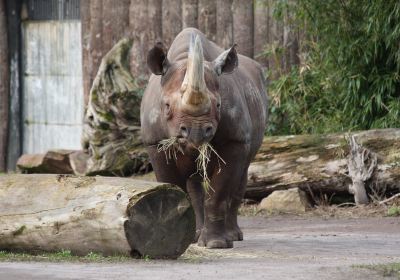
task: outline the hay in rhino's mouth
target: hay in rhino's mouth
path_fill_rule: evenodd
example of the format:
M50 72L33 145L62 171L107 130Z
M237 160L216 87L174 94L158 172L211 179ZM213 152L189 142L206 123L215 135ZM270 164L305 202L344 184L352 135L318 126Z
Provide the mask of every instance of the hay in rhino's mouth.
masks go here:
M206 192L208 193L210 189L214 191L211 186L209 178L207 172L207 167L211 160L212 154L216 155L218 163L218 174L221 170L221 162L226 165L226 163L209 142L203 144L195 148L198 150L199 154L195 161L196 165L196 172L190 176L198 174L203 178L203 186ZM179 142L177 137L172 137L170 138L161 140L157 147L157 152L164 152L166 158L167 164L171 159L177 160L177 154L181 152L184 156L184 152Z

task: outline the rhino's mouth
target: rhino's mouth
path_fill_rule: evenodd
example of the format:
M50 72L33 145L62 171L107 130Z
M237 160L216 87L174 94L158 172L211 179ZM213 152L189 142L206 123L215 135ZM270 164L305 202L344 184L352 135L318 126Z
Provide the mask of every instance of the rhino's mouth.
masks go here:
M191 146L199 153L195 161L197 167L196 172L192 175L199 174L203 179L203 186L207 192L212 189L209 178L207 172L207 167L211 160L213 155L214 154L218 162L218 174L221 169L221 163L226 164L226 163L223 159L212 146L210 143L206 142L198 146ZM166 158L167 164L169 160L177 160L179 152L184 156L186 148L190 143L186 138L180 137L172 137L160 141L157 147L157 152L164 152Z

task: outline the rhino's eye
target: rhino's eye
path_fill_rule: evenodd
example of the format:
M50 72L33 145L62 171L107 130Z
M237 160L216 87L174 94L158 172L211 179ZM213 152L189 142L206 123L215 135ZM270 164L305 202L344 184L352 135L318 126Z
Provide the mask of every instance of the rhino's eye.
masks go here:
M216 105L218 109L220 108L221 104L220 103L216 103L218 104Z
M171 112L170 111L170 104L169 103L165 103L165 109L164 110L167 116L170 116Z

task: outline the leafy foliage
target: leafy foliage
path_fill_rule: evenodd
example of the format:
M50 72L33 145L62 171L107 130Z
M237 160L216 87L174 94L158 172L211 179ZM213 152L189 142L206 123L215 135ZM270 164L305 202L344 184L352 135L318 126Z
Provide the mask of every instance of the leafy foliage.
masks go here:
M288 13L292 15L292 25L307 32L307 37L303 42L302 63L270 83L270 91L272 102L270 110L271 123L268 134L279 134L321 133L362 129L394 127L400 127L400 1L318 0L305 0L299 1L281 0L275 2L275 17L281 18ZM279 56L281 51L266 50L267 55Z

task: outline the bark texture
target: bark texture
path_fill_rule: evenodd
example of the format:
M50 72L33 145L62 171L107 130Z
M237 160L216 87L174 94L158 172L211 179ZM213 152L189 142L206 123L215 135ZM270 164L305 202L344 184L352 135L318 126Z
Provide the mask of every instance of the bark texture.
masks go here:
M8 121L9 99L9 75L8 52L7 24L6 13L5 0L0 0L0 82L0 137L0 172L5 171L6 169L7 150L8 130Z
M120 254L138 256L148 256L154 258L176 258L184 252L194 238L195 226L194 212L185 193L177 187L168 184L140 181L131 179L98 177L79 177L63 175L2 175L0 179L0 241L0 250L37 252L44 251L52 252L67 249L78 255L84 255L94 252L110 255Z
M147 168L147 155L141 145L140 132L140 112L141 92L131 75L129 71L128 59L132 41L123 39L109 52L103 58L97 75L92 87L88 106L84 121L83 138L82 140L83 148L88 151L89 157L85 174L90 175L109 175L126 176Z
M345 138L346 134L332 134L330 135L310 135L288 136L266 137L254 161L250 166L249 171L248 183L245 198L261 199L276 190L288 189L297 187L303 190L318 193L349 193L349 187L351 180L348 170L347 157L351 148ZM361 145L377 155L377 165L373 174L367 183L367 192L381 192L385 190L400 190L400 129L383 129L351 133Z

